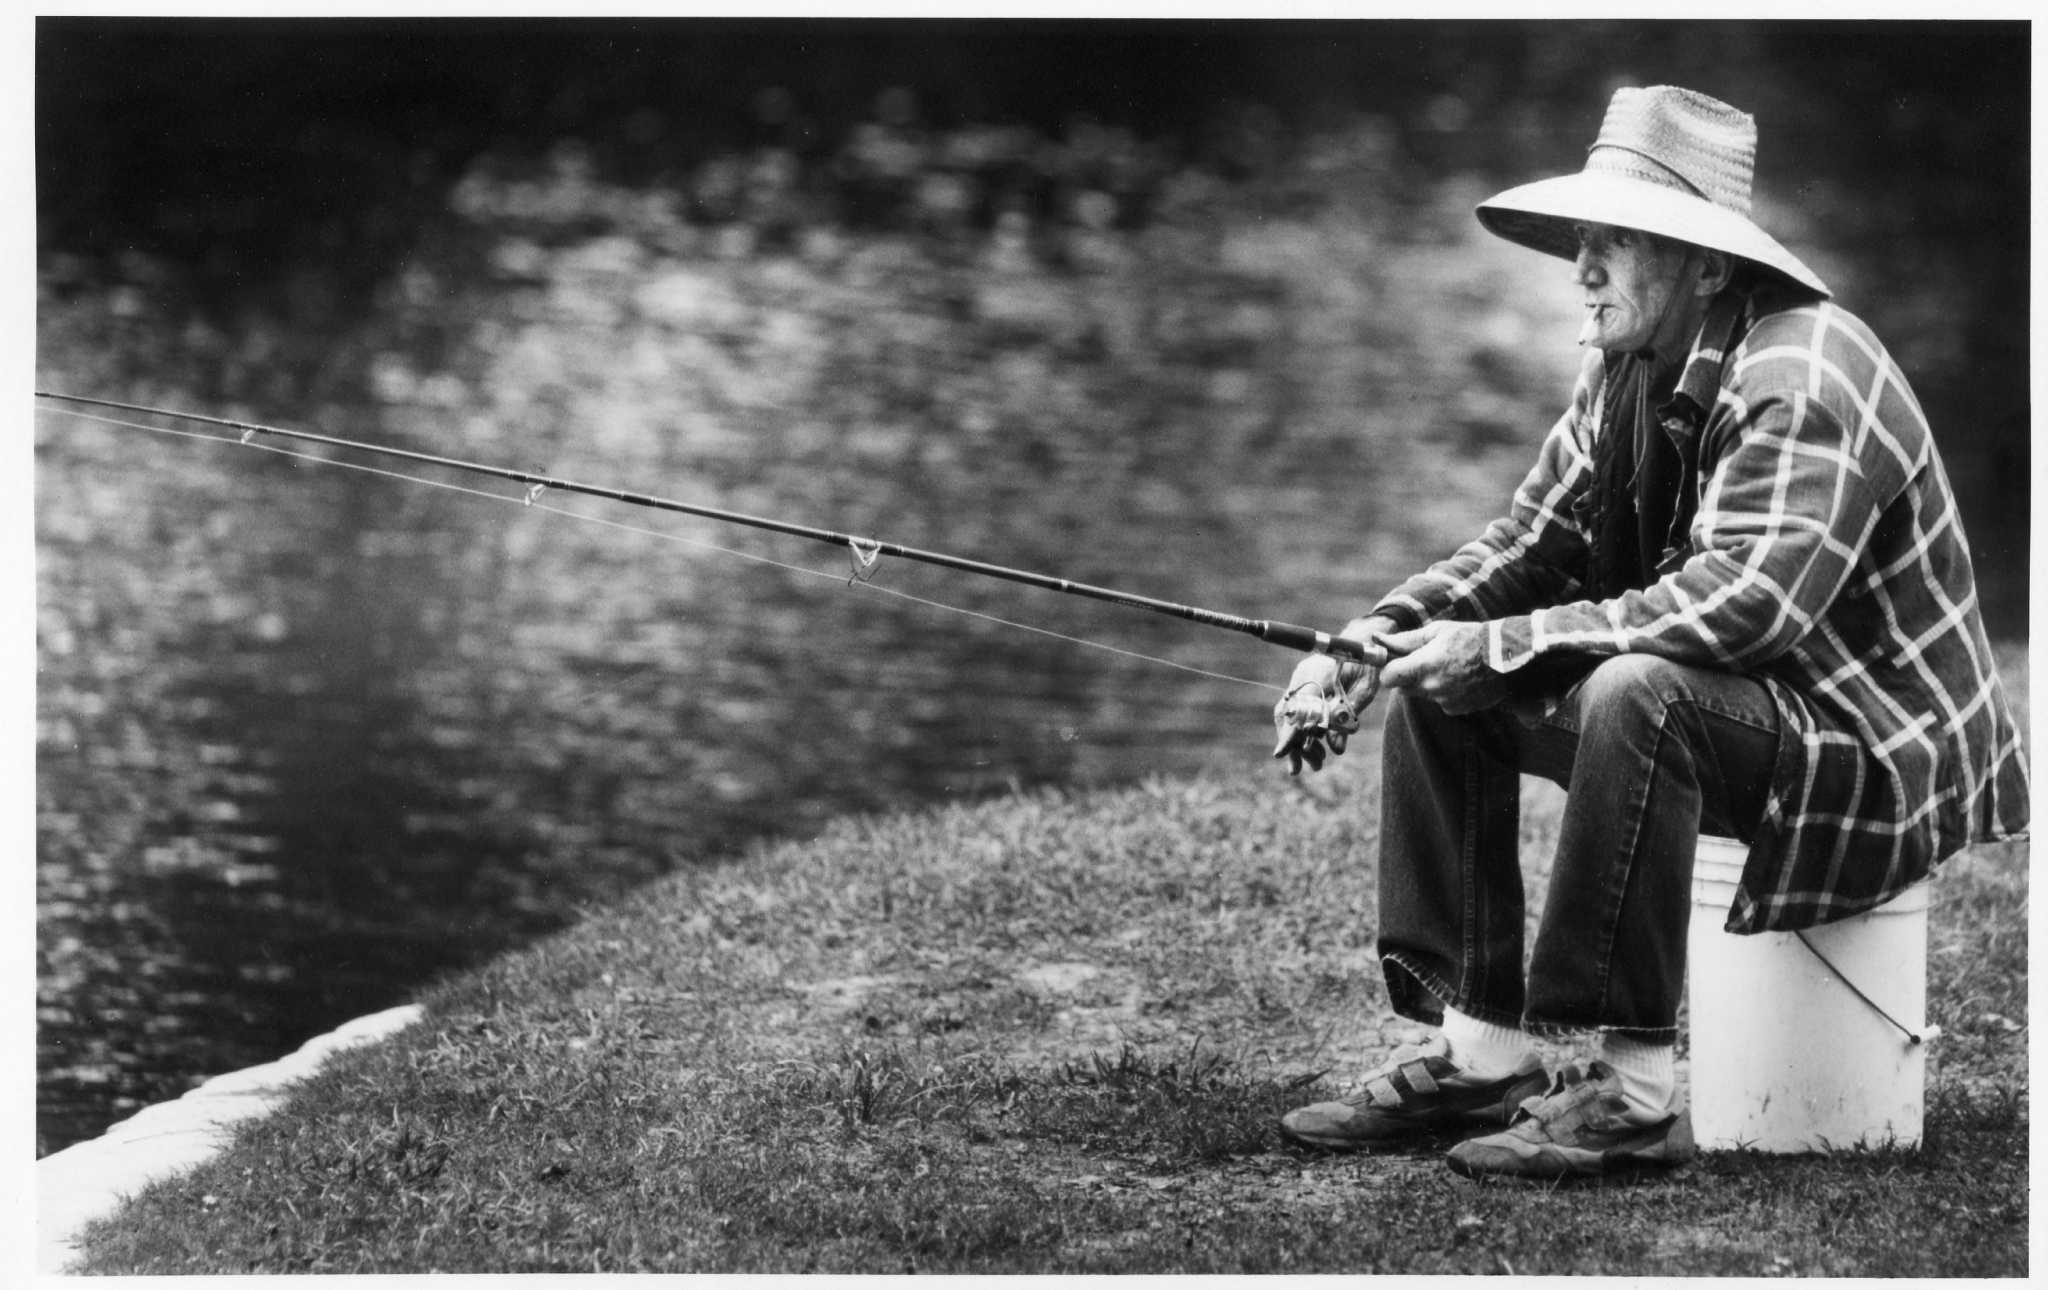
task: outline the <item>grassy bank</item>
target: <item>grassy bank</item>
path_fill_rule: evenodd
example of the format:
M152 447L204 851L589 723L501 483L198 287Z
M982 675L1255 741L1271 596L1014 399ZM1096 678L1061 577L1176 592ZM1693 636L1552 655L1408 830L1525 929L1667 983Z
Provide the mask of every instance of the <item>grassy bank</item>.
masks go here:
M86 1270L97 1273L529 1271L1190 1272L2023 1275L2027 1268L2025 849L1994 849L1953 862L1938 885L1930 931L1930 1010L1945 1033L1930 1071L1925 1149L1792 1159L1715 1154L1667 1179L1558 1188L1470 1182L1448 1172L1436 1147L1361 1159L1300 1154L1276 1140L1276 1114L1332 1091L1408 1029L1386 1021L1373 955L1373 752L1358 747L1330 773L1293 782L1273 770L1230 782L1162 782L1086 795L1042 793L900 817L844 819L810 842L759 848L734 864L677 875L541 944L432 992L425 1022L388 1043L341 1058L207 1168L152 1188L85 1237ZM1524 819L1531 866L1548 853L1558 798L1532 789Z

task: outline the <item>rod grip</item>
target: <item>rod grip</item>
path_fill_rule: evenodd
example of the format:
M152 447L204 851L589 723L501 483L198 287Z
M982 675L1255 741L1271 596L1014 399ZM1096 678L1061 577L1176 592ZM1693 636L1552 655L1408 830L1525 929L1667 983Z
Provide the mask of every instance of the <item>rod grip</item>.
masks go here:
M1322 652L1374 666L1384 666L1388 656L1386 649L1293 624L1268 621L1263 624L1261 638L1273 643L1305 652Z

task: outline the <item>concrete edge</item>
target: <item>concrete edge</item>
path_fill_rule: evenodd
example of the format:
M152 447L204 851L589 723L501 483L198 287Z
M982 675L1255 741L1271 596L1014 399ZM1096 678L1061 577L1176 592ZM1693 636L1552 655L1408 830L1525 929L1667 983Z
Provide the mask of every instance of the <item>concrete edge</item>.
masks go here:
M36 1162L36 1270L39 1275L61 1275L76 1253L75 1238L85 1225L108 1214L151 1182L194 1168L220 1152L235 1125L278 1108L292 1083L310 1076L335 1053L385 1038L421 1019L423 1007L411 1004L358 1018L313 1039L294 1052L275 1061L214 1077L175 1100L151 1106L110 1127L102 1136L58 1151Z

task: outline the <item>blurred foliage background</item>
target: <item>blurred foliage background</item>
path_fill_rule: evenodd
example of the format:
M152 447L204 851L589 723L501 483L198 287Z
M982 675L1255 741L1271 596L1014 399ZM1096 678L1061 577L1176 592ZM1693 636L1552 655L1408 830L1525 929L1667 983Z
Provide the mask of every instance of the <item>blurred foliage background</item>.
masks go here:
M1578 166L1614 86L1674 81L1720 95L1760 117L1759 217L1876 327L1916 382L1959 488L1993 633L2018 650L2027 617L2029 34L2022 23L271 21L44 18L37 22L38 385L319 430L859 532L1249 615L1335 625L1498 513L1559 407L1577 358L1566 268L1480 234L1470 207L1498 187ZM569 502L629 530L37 409L39 1131L49 1150L216 1071L260 1059L679 865L729 857L748 839L938 797L1179 773L1268 774L1266 710L1290 660L1255 642L1115 609L886 563L876 586L1171 660L1197 676L847 585L843 555Z
M98 282L174 277L205 309L283 291L301 311L359 308L445 220L456 184L561 168L667 202L684 227L762 256L787 252L818 232L906 234L957 250L978 239L1021 235L1042 262L1060 263L1075 238L1170 224L1217 185L1265 189L1273 209L1353 202L1353 211L1405 221L1447 184L1484 188L1575 167L1617 83L1681 81L1741 104L1761 119L1760 218L1830 275L1840 299L1870 317L1914 376L1986 531L2022 524L2027 456L2026 412L2029 78L2025 24L1986 22L657 21L45 20L38 22L38 212L45 269ZM1327 188L1344 151L1373 153L1368 193ZM2002 627L2023 629L2022 580L2002 582L1989 607ZM557 212L554 237L603 224L612 211ZM2026 556L2018 543L1993 564L2001 575Z

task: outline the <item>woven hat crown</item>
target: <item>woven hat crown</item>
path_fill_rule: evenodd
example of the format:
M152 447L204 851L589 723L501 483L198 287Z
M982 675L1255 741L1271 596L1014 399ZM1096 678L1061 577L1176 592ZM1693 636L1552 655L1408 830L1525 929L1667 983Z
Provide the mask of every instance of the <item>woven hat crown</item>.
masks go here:
M1823 299L1830 291L1816 273L1751 220L1751 196L1758 131L1753 116L1707 95L1673 86L1623 87L1614 92L1598 135L1580 172L1518 185L1478 205L1476 213L1483 227L1505 239L1569 261L1579 255L1579 231L1585 224L1611 224L1730 254Z
M1656 86L1616 90L1584 168L1587 172L1617 174L1690 193L1745 217L1749 217L1757 137L1754 117L1710 96L1678 87Z

